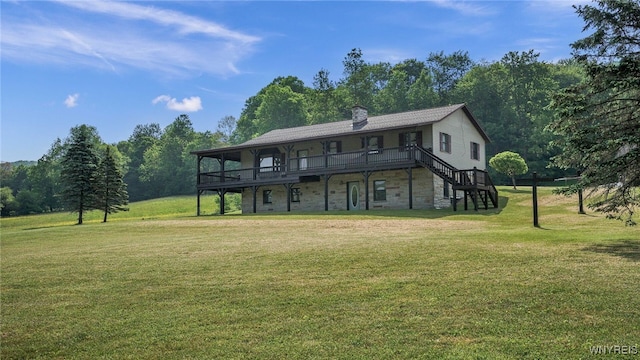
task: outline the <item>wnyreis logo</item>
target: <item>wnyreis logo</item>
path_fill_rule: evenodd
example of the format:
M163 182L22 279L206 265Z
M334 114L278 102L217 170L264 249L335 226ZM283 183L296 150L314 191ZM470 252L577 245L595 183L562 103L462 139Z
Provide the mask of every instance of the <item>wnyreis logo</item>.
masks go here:
M636 345L631 346L627 345L599 345L595 346L590 346L590 353L594 355L599 355L597 354L606 355L614 354L621 355L638 355L638 346Z

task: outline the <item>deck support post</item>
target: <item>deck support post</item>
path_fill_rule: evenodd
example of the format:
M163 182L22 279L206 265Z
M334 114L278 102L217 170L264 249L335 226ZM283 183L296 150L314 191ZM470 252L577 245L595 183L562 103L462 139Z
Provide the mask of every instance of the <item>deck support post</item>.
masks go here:
M219 191L218 189L218 194L220 197L220 215L223 215L225 211L225 199L226 189L220 189Z
M291 195L292 183L284 183L286 184L281 184L285 187L287 195L286 194L287 202L287 212L290 212L291 210Z
M537 172L533 172L532 177L532 191L533 213L533 226L536 227L540 227L538 217L538 211L537 190Z
M457 190L455 189L452 189L453 195L453 210L456 211L457 211ZM451 187L453 188L453 186Z
M363 176L364 174L365 188L365 209L368 210L369 210L369 182L370 172L368 171L364 171Z
M328 184L329 180L331 177L331 175L327 174L325 174L324 177L325 181L324 182L324 195L325 211L328 211L329 207L329 203L328 199L329 189Z
M409 209L413 209L413 188L412 179L413 181L412 174L412 167L405 169L406 174L407 172L408 178L408 189L409 205Z
M252 194L253 195L252 202L252 208L254 215L257 211L257 194L258 186L251 186Z
M198 190L197 193L197 209L196 216L200 216L201 212L201 199L202 190Z
M468 209L468 196L469 192L468 190L464 190L464 210L467 211Z

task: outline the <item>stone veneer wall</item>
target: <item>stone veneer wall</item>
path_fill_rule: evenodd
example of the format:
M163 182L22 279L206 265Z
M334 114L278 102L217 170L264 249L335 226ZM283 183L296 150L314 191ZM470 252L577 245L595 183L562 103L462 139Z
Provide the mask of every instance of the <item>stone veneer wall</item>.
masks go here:
M439 209L451 207L451 196L453 196L453 192L450 184L446 184L449 188L449 196L445 197L444 194L444 187L445 183L443 179L437 176L433 176L433 185L435 194L434 201L434 208Z
M369 209L409 209L409 194L408 175L405 170L372 172L369 178ZM450 199L443 195L443 181L428 170L423 168L414 168L412 172L413 178L413 209L425 209L442 208L450 206ZM360 209L366 209L364 176L360 174L342 174L332 176L329 181L328 210L347 210L347 183L359 181L360 191ZM324 177L321 181L295 184L292 188L300 188L300 202L291 202L291 212L308 211L324 211ZM283 212L287 211L286 196L286 189L284 185L271 185L260 187L257 192L256 211L260 213L265 212ZM374 201L374 185L375 180L385 180L386 190L386 201ZM244 189L242 196L242 207L244 213L252 213L253 202L251 189ZM272 204L263 204L263 190L272 190Z

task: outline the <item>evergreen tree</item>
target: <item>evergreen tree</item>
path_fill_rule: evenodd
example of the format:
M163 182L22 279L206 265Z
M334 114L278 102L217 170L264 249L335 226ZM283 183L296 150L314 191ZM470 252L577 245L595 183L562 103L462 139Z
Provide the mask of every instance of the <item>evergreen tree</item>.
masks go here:
M78 224L83 224L83 216L85 212L96 208L98 196L96 189L96 181L98 174L98 170L99 160L96 151L96 144L99 139L97 136L95 128L85 125L81 125L72 129L70 137L67 141L66 148L62 160L61 181L63 188L61 193L62 199L66 205L66 209L78 213Z
M129 210L126 206L128 203L127 185L123 182L123 175L118 166L114 155L115 151L111 146L107 146L105 152L99 165L98 172L97 186L98 200L97 208L101 208L104 212L103 222L107 222L107 218L108 214Z
M566 190L570 193L582 187L606 188L606 195L599 196L589 206L610 216L623 220L630 225L636 224L633 218L634 210L640 203L636 187L640 185L640 89L640 2L625 0L598 0L594 5L577 6L577 12L586 22L585 30L592 28L596 31L591 35L572 44L575 60L582 64L586 73L586 80L559 93L554 99L552 106L559 117L548 128L561 137L556 143L563 151L554 159L556 165L562 168L571 168L583 171L579 185Z

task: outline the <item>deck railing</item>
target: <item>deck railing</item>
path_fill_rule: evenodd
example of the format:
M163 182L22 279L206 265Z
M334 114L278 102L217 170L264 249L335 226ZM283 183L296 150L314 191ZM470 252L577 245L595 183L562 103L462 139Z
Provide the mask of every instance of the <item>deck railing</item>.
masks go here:
M285 164L267 167L256 167L232 170L205 172L200 172L198 184L203 185L231 182L249 182L259 180L266 180L283 177L290 175L300 176L306 173L315 173L325 171L349 169L350 170L364 169L376 166L394 166L400 163L410 163L415 159L416 153L413 147L397 147L362 151L344 152L336 154L330 154L302 157L291 157Z
M256 167L231 170L207 172L199 172L198 185L217 185L223 183L249 183L259 181L266 181L291 176L316 175L326 171L353 170L364 170L374 168L388 168L401 167L417 162L426 167L450 183L462 187L488 187L491 196L497 201L497 191L486 171L477 169L459 170L433 154L431 150L416 146L363 150L303 157L291 157L283 164L267 167Z

